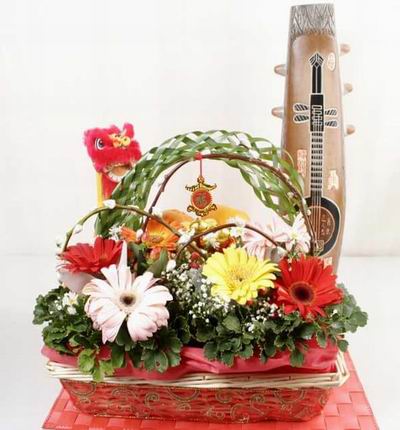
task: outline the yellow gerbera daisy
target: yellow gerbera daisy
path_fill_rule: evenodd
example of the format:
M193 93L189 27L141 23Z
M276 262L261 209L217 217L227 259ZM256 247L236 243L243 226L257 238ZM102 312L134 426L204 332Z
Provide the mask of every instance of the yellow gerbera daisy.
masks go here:
M215 253L208 259L203 267L203 274L214 284L211 290L211 294L215 296L220 296L228 299L232 299L243 305L258 296L258 291L275 287L273 282L276 278L274 273L279 270L277 265L267 260L261 260L256 257L248 255L246 251L242 248L228 247L223 253L219 252Z

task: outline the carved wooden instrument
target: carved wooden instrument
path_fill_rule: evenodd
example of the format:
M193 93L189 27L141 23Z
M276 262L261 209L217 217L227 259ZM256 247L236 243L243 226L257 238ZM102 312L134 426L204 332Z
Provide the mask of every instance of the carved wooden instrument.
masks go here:
M305 183L305 193L310 211L310 219L315 235L314 246L327 264L333 264L336 271L341 248L345 210L345 176L343 146L344 130L342 119L342 89L339 70L338 51L335 34L334 10L331 4L315 4L292 7L290 20L287 65L281 65L274 68L277 73L286 76L285 103L283 108L273 108L273 115L283 118L282 145L292 158ZM352 88L350 84L345 84L345 93L350 92ZM349 52L349 46L343 45L343 52ZM354 132L354 127L348 126L348 134Z

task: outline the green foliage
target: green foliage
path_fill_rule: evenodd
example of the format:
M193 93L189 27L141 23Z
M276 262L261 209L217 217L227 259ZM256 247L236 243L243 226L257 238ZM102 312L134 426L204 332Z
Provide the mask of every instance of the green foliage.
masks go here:
M78 303L74 306L75 312L74 314L69 313L67 307L63 305L63 297L70 291L62 286L50 291L45 295L38 296L34 310L34 316L33 323L38 325L45 324L42 334L45 345L61 353L72 355L83 348L91 349L97 347L101 341L101 336L100 332L93 329L92 322L87 316L84 310L86 298L83 296L78 296Z
M241 333L241 326L239 318L235 315L230 314L223 320L222 325L227 329L237 334L237 333Z
M110 355L102 359L99 355L102 345L100 332L93 329L92 322L84 313L85 297L79 296L72 312L63 303L64 296L70 291L62 287L51 290L47 295L38 297L34 312L34 324L45 324L43 331L43 338L46 345L61 353L78 355L78 365L81 371L91 374L95 381L101 381L106 376L113 375L116 369L124 367L129 359L135 368L143 368L149 371L165 372L168 368L180 365L182 345L203 346L204 356L210 360L217 360L228 366L232 366L236 358L246 359L252 357L257 350L261 361L265 362L279 351L289 351L291 366L302 367L307 351L307 342L315 337L320 347L325 348L329 342L336 344L341 351L347 351L348 343L343 336L346 331L354 332L357 328L366 324L367 316L356 303L354 298L342 287L344 291L344 303L327 307L325 316L320 316L313 320L304 320L297 311L286 315L280 311L273 317L268 316L271 309L267 298L259 299L258 303L250 306L231 305L200 312L197 317L189 316L186 308L181 308L179 302L175 300L169 304L170 318L169 327L162 327L149 340L134 342L130 337L126 323L123 324L114 342L106 345L110 347ZM159 273L161 265L154 272ZM200 300L194 293L194 300ZM265 309L265 313L260 313L260 309Z
M327 317L319 317L311 321L305 321L297 311L289 314L280 313L279 318L266 318L255 322L251 330L246 329L249 325L249 321L253 321L250 307L238 307L223 318L218 315L207 324L202 318L191 321L195 338L199 342L204 343L204 354L207 359L220 361L225 364L232 365L235 357L248 358L252 356L255 350L260 350L260 361L265 362L279 351L290 351L290 364L295 367L302 367L308 349L307 342L315 338L320 347L325 348L329 342L334 342L342 352L347 349L348 343L342 336L348 330L355 331L357 327L365 325L367 318L366 313L361 311L354 299L345 290L345 298L343 304L327 307ZM331 327L331 319L336 323Z
M348 292L342 284L338 286L344 290L344 299L341 304L333 305L326 308L326 317L319 318L320 325L325 328L326 337L330 338L332 341L336 342L336 339L346 332L354 333L359 327L363 327L367 324L368 316L366 312L363 312L356 302L355 298L350 294ZM342 343L338 344L338 346L345 345Z
M281 149L275 147L266 139L251 136L242 132L230 132L223 130L214 130L206 132L195 131L173 137L144 154L135 166L123 179L114 191L111 197L119 204L132 204L144 210L152 187L157 178L166 170L177 163L194 160L196 153L203 151L213 154L233 154L262 160L279 169L285 174L293 187L302 195L303 180L292 164L283 158ZM231 167L239 170L243 178L252 188L254 192L264 205L271 208L281 215L287 215L291 220L298 213L299 202L292 194L286 183L279 177L269 170L241 160L231 160L221 157L220 159ZM141 221L140 216L119 210L113 210L99 214L96 225L96 232L105 237L113 225L124 225L134 228L139 228Z
M90 372L94 369L96 362L95 358L96 356L96 350L92 349L85 349L79 354L78 359L78 365L80 369L84 372Z
M300 367L303 365L304 361L304 354L297 348L295 348L290 354L290 364L294 367Z
M132 257L136 263L136 269L137 275L142 275L147 269L148 265L146 261L146 257L145 254L146 248L144 244L137 244L132 242L128 244L128 247L131 252Z
M202 322L196 321L196 339L200 342L205 342L204 349L204 356L210 360L218 360L228 366L233 366L235 357L246 358L253 356L254 348L253 350L254 335L248 332L245 325L241 324L237 315L234 312L230 313L220 322L216 320L214 325L206 325Z
M147 268L147 271L153 272L154 276L154 277L159 278L165 269L167 265L168 261L168 251L165 249L163 249L160 254L159 258Z
M151 371L155 370L161 373L166 371L170 367L177 366L180 362L180 354L183 344L174 330L163 326L152 338L146 341L140 341L134 344L128 352L134 366L139 367L143 366L147 371Z

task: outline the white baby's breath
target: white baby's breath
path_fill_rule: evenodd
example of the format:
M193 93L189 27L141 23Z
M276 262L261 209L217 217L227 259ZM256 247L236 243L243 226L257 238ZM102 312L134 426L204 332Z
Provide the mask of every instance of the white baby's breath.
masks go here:
M204 236L203 239L206 244L214 248L215 248L218 246L217 233L216 235L215 231Z
M188 231L180 230L181 235L178 241L179 244L184 244L190 242L194 234L194 231L192 230Z
M71 315L75 315L77 312L75 307L78 303L78 294L75 293L71 291L66 293L63 297L62 302L62 307L66 308L67 313Z
M109 232L110 238L116 241L120 239L120 235L122 227L123 226L117 225L113 225L109 230Z
M169 272L175 269L176 265L176 260L170 259L172 260L169 260L166 266L166 271Z

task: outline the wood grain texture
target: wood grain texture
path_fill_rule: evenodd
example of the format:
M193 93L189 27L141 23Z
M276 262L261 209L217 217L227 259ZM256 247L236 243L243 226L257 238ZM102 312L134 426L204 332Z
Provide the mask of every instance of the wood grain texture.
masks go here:
M339 53L335 35L334 11L332 5L308 5L292 7L289 31L289 39L286 70L286 78L282 138L282 145L290 154L305 180L305 196L311 196L311 190L312 141L311 124L313 116L311 98L313 90L312 68L309 60L318 53L324 59L321 67L323 104L323 119L324 125L322 135L323 142L322 189L322 196L332 201L338 208L340 213L338 235L331 250L322 254L327 264L331 261L336 272L341 249L345 215L345 168L343 143L344 139L344 133L342 109L342 89L339 65ZM321 214L319 210L313 217L312 222L316 229L321 223Z

